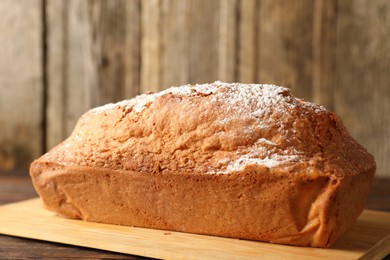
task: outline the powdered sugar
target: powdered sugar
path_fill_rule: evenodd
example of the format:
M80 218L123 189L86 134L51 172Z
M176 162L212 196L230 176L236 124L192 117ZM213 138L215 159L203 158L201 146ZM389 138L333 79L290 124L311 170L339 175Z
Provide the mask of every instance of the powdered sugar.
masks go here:
M256 118L261 118L270 113L280 112L297 105L310 107L318 112L326 109L321 106L302 101L292 97L288 89L280 86L265 84L251 84L225 83L217 81L211 84L206 84L186 85L178 87L172 87L157 93L147 94L143 94L129 100L125 100L114 104L109 104L92 109L91 112L102 112L113 108L116 106L131 107L133 111L140 113L151 103L159 97L169 94L176 96L194 96L200 94L209 95L213 96L207 101L226 105L226 112L231 115L231 118L225 116L220 123L227 123L230 119L244 115Z
M298 106L305 107L304 111L312 110L318 113L322 111L326 111L324 107L306 102L293 97L287 88L271 85L229 83L225 83L217 81L212 84L207 84L187 85L179 87L172 87L158 93L146 94L140 95L133 99L107 105L93 109L92 112L100 112L108 110L118 106L128 108L132 112L140 113L147 108L158 98L166 95L170 95L182 97L192 97L199 96L205 104L211 104L211 106L218 106L220 111L218 123L223 125L233 123L237 131L237 122L253 122L250 124L244 124L238 132L240 134L252 135L261 129L265 129L271 126L276 126L278 118L291 118L290 112ZM210 173L228 173L241 170L248 165L262 165L269 168L299 160L301 157L298 151L294 156L294 152L285 153L277 148L278 144L271 140L263 138L259 138L256 142L242 150L233 161L224 160L218 163L226 170L222 171L210 169ZM291 136L293 136L296 130L290 127L283 129L283 123L273 131L291 131Z
M263 138L259 138L257 141L258 143L265 144L273 146L274 146L278 145L274 142L270 140Z
M171 94L175 96L187 96L196 95L197 93L201 93L207 95L213 94L218 91L218 87L213 84L207 84L187 85L176 87L172 87L157 93L143 94L136 97L132 99L119 102L115 104L109 104L99 107L90 110L90 112L103 112L113 108L113 107L118 106L127 107L131 107L133 111L140 113L146 108L148 104L149 104L159 97L167 94Z
M252 119L257 121L258 127L266 127L268 124L267 120L269 119L271 114L276 113L288 113L288 110L292 108L297 104L296 99L291 96L289 90L286 88L273 85L247 84L228 83L214 82L215 85L219 86L220 90L211 96L211 101L217 103L226 105L226 113L220 121L221 124L225 124L235 119Z
M219 161L219 165L227 165L225 170L211 170L207 173L214 174L229 174L233 172L238 172L244 170L248 166L254 165L263 166L269 168L277 167L278 166L290 164L298 161L302 159L302 156L298 155L292 155L270 154L263 158L257 157L250 153L249 154L245 154L241 156L237 159L233 160L226 158Z
M298 156L294 155L283 155L273 154L264 158L253 158L249 156L251 155L246 154L241 157L235 161L229 163L226 169L226 173L243 170L245 166L252 165L261 165L270 168L277 166L283 163L285 163L299 159L298 158Z

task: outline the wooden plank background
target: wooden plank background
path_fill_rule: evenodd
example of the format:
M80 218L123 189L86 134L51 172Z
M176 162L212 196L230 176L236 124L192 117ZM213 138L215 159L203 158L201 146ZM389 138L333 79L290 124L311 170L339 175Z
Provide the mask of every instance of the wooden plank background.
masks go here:
M3 0L0 3L0 167L8 169L19 167L28 167L31 159L40 155L43 150L43 135L41 130L43 126L43 106L42 39L42 5L40 0L23 1Z
M26 168L31 160L60 142L70 134L79 116L92 107L129 98L146 91L158 91L173 85L209 82L216 80L278 84L291 88L295 95L322 104L339 115L353 136L375 155L378 166L377 176L390 176L390 116L390 2L386 0L371 1L367 0L348 1L338 0L221 0L217 1L199 0L88 0L36 0L26 1L2 0L0 4L0 114L0 168Z

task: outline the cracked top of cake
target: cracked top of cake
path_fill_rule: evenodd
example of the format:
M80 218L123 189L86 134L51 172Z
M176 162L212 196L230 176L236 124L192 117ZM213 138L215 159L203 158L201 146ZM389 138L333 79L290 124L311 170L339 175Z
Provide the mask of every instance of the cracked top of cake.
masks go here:
M192 173L207 174L232 174L242 172L266 173L273 172L289 173L349 175L369 170L376 166L373 157L350 136L338 117L321 106L294 97L287 88L271 85L230 83L215 82L211 84L188 85L177 87L172 87L161 92L140 95L132 99L91 109L81 117L71 136L42 157L38 161L132 171L148 173L167 172L178 174Z

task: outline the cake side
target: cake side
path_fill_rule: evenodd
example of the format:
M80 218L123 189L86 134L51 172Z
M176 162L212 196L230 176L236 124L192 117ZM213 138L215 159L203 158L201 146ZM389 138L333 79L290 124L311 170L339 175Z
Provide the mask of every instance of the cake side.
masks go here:
M328 247L352 225L363 209L372 174L348 176L342 180L334 176L323 176L301 173L288 175L284 172L270 171L265 168L248 168L243 172L226 175L204 174L153 173L147 174L142 173L81 166L65 166L57 164L34 163L31 170L33 182L47 209L66 217L96 222L170 230L270 242L303 246Z

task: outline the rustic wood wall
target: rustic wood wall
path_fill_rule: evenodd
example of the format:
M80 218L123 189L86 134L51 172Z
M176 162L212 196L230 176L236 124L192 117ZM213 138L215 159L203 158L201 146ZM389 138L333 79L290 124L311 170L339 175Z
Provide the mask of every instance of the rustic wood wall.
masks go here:
M43 126L43 111L42 107L43 103L42 64L42 8L40 0L22 1L5 0L0 2L0 168L5 168L10 169L18 167L27 167L30 160L41 154L43 150L43 135L41 130Z
M26 167L30 161L68 136L80 115L91 107L128 98L146 91L157 91L173 85L208 82L216 80L280 84L291 88L295 95L324 105L338 114L352 134L377 158L378 175L390 177L390 116L390 2L386 0L371 1L367 0L346 1L340 0L221 0L217 1L199 0L91 0L87 1L81 0L1 0L0 8L0 168Z

